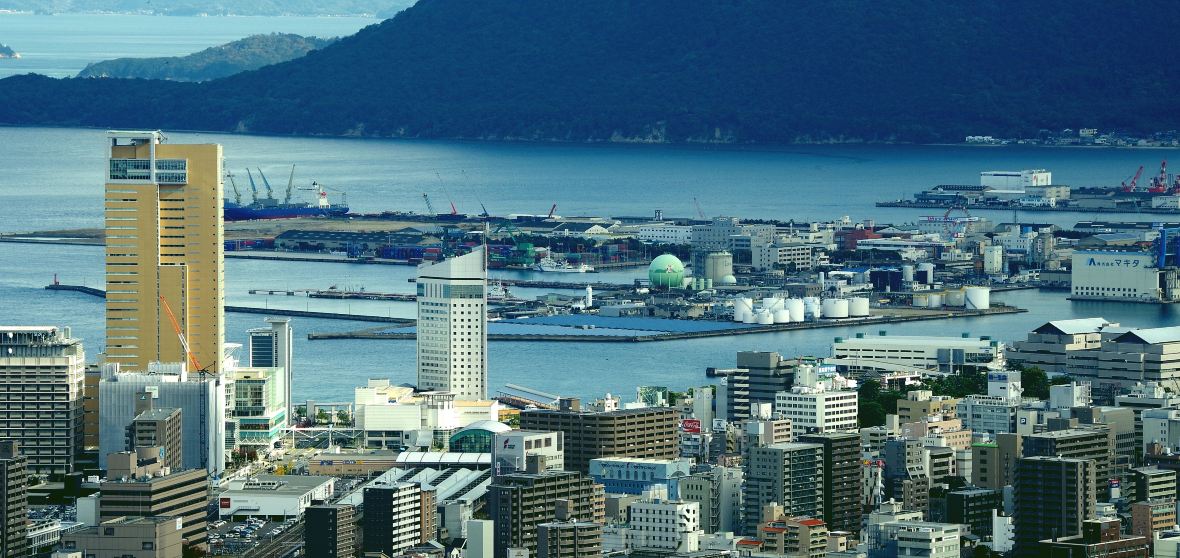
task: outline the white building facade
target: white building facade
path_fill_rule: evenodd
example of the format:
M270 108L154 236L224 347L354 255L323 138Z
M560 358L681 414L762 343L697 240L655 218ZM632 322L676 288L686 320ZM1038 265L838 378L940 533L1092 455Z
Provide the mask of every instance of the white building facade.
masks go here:
M450 258L441 262L424 264L418 268L417 287L418 319L417 324L417 354L418 388L423 391L445 391L453 393L458 400L485 400L487 395L487 335L486 260L484 248L480 247L465 255Z

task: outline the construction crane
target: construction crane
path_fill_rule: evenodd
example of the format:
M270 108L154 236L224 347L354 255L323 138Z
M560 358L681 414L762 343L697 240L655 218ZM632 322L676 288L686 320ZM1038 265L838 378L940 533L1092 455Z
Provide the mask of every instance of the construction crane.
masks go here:
M231 187L233 191L235 204L241 206L241 196L239 191L234 180L234 176L231 171L227 170L226 173L226 177L230 183Z
M478 216L485 218L491 217L486 207L480 199L479 204L482 210L482 213Z
M187 358L193 367L193 371L202 371L203 369L195 355L191 350L188 342L180 327L178 322L167 301L161 294L158 298L162 304L174 330L186 354Z
M422 196L424 200L428 210L428 215L435 215L437 214L433 205L429 198L428 193L423 193Z
M247 170L250 185L252 192L252 198L254 203L257 203L259 201L258 196L258 191L254 180L251 172L248 167Z
M1126 182L1122 183L1121 188L1123 192L1135 192L1137 188L1137 183L1144 169L1145 168L1141 165L1128 185Z
M699 217L702 221L706 219L705 215L702 210L698 200L695 196L693 200Z
M261 178L263 181L267 191L267 199L273 200L274 198L273 194L273 190L267 179L260 168L257 168Z
M444 194L447 198L450 205L451 209L450 215L458 215L457 209L454 203L446 189L445 184L442 179L440 174L436 169L436 176L442 187L444 192Z
M551 207L548 213L547 218L548 219L554 218L553 217L558 204L554 203Z
M292 195L293 182L293 178L295 170L295 166L293 163L291 170L283 204L290 204Z

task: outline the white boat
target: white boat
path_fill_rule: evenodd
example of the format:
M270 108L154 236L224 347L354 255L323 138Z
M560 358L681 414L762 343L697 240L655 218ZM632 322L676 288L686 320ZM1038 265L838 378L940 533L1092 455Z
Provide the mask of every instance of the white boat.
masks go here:
M487 290L487 298L489 302L504 302L513 298L512 294L502 282L497 281L493 283L489 283Z
M546 256L538 263L534 266L534 270L542 272L573 273L585 273L594 271L593 267L583 263L577 265L573 265L565 261L558 261Z

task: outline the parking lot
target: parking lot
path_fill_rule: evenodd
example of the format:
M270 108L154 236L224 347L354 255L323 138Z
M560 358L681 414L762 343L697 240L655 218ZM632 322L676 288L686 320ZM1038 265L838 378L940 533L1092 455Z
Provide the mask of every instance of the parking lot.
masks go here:
M209 549L211 555L235 555L242 554L261 544L270 542L292 528L296 524L296 519L289 519L283 522L266 521L262 519L250 519L244 522L229 522L222 520L209 524Z

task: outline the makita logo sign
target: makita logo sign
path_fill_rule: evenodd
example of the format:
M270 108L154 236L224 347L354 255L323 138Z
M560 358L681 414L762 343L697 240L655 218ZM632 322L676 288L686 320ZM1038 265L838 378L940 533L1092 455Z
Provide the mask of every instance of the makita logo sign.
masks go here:
M1086 266L1107 267L1117 267L1136 268L1142 266L1141 259L1135 258L1097 259L1099 258L1091 257L1087 259Z

